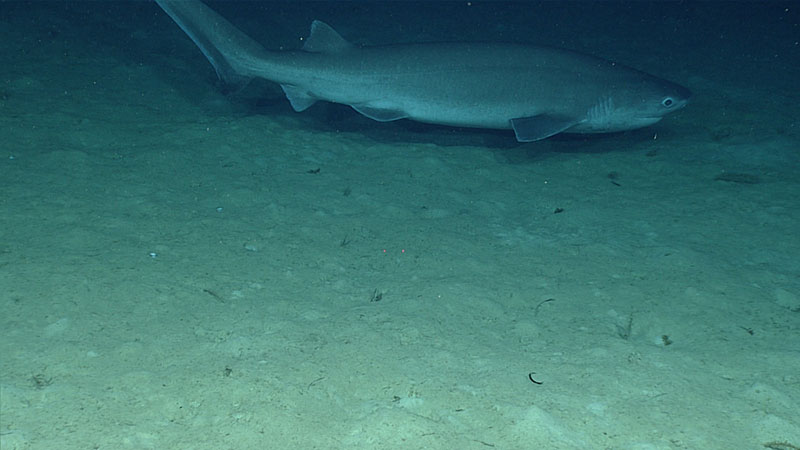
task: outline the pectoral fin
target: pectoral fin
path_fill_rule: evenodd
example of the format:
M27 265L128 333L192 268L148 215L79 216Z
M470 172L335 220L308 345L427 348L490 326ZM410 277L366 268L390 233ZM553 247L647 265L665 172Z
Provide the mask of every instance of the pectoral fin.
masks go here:
M543 114L535 116L510 119L511 125L519 142L529 142L541 140L562 132L579 123L579 120L572 118L568 118Z

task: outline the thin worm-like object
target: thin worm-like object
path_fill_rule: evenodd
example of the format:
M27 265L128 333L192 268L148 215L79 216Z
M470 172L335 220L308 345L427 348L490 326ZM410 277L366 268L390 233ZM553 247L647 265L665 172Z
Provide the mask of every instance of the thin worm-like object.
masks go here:
M535 372L530 372L528 376L529 380L533 383L539 385L543 384L543 382L536 381L533 377L533 374L534 376Z

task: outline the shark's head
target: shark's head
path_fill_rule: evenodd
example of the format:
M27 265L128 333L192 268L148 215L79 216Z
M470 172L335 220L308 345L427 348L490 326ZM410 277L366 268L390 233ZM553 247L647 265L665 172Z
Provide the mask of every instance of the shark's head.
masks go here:
M671 82L642 74L642 78L633 84L626 84L624 88L618 89L611 88L603 95L588 109L585 120L578 126L580 132L589 133L595 132L600 133L629 130L644 127L658 122L663 116L683 108L689 101L691 93L687 88Z

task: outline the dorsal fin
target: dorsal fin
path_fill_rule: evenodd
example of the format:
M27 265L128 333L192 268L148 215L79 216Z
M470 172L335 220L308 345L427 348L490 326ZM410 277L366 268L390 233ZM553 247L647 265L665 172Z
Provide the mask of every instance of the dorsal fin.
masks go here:
M354 47L348 42L331 27L322 21L314 20L312 23L310 33L303 46L303 51L322 53L335 53L345 51Z

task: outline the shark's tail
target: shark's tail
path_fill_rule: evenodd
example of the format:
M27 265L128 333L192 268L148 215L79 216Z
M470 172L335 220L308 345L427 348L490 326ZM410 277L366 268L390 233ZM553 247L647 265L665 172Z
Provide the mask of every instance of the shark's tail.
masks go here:
M247 83L255 74L251 62L268 57L268 52L259 44L234 27L232 24L198 0L155 0L158 5L171 17L196 44L214 67L219 78L228 83L239 84Z

